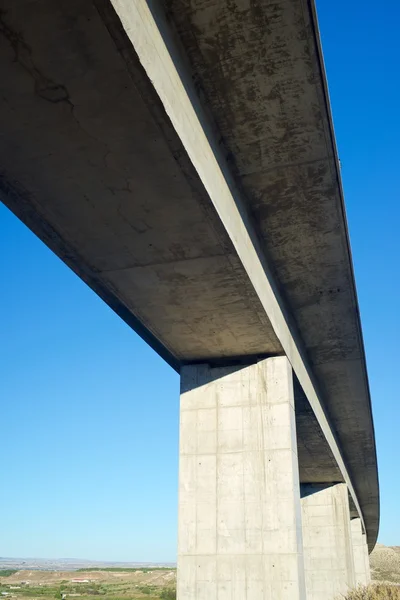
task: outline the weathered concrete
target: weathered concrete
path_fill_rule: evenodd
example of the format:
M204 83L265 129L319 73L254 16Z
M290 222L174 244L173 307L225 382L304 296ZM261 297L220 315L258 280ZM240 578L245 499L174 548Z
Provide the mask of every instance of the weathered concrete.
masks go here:
M348 490L346 484L327 485L318 486L301 485L301 499L305 573L307 595L307 600L336 600L341 594L345 595L349 589L354 587L356 582L354 567L353 551L350 520Z
M273 330L290 362L316 416L357 507L359 503L339 446L329 422L298 334L291 324L290 316L286 312L252 221L245 201L230 171L226 158L210 137L213 133L207 114L199 103L193 82L185 68L185 62L179 54L166 24L164 15L156 5L150 7L146 0L127 5L125 0L116 0L118 13L146 71L152 81L179 136L224 226L268 318Z
M264 251L274 267L278 283L288 301L325 397L332 423L344 443L344 457L354 477L358 478L357 491L363 499L363 513L368 521L369 541L373 543L378 524L374 507L377 503L372 463L368 461L373 436L366 436L364 402L369 393L347 229L345 222L345 209L314 1L296 0L280 0L258 4L245 0L211 3L207 0L166 0L169 16L174 22L200 89L232 160L232 171L236 174L255 222ZM114 0L119 7L125 0Z
M156 0L58 0L0 0L0 188L2 200L121 316L176 369L189 362L208 361L221 364L286 353L312 409L301 416L301 473L308 478L328 480L335 469L349 485L357 512L364 518L371 547L377 538L379 503L374 437L367 378L341 188L313 2L283 0L259 6L241 0L211 4L200 0L169 0L166 5ZM328 450L316 462L313 457L324 439Z
M178 600L305 600L304 566L303 562L300 496L297 460L292 369L285 357L276 357L243 367L211 368L207 365L183 367L181 375L181 410L180 443L178 569Z
M322 429L296 377L294 383L295 408L297 439L297 447L300 479L301 483L320 483L343 482L344 479Z
M353 550L355 571L356 585L366 585L371 581L368 548L366 540L366 535L363 533L361 520L359 518L351 519L351 530Z
M364 532L362 536L363 542L363 547L365 564L366 584L368 585L371 581L371 571L370 567L369 550L367 537L365 533Z

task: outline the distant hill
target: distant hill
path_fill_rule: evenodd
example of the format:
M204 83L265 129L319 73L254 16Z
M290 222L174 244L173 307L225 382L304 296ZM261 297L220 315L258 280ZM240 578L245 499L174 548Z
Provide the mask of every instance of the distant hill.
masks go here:
M89 568L127 568L150 567L162 567L175 568L175 563L130 562L101 561L67 558L53 559L31 558L14 558L0 557L0 570L9 569L26 570L35 571L33 570L50 571L65 571Z
M374 581L383 581L400 584L400 546L388 547L378 543L370 556L371 574Z
M53 571L70 571L88 568L127 568L150 567L162 567L175 568L175 563L126 562L98 561L68 558L54 559L20 558L14 558L0 557L0 569L7 569ZM372 577L375 581L385 581L400 584L400 546L388 547L378 543L370 556L371 571Z

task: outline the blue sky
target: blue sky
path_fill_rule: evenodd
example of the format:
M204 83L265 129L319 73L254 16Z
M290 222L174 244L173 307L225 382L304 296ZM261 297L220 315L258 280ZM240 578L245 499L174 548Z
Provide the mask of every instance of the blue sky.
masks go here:
M0 364L1 430L0 556L77 557L96 559L174 561L176 554L177 475L179 377L29 231L0 204ZM319 0L319 16L343 178L368 364L376 431L381 489L381 543L400 545L400 520L398 514L400 493L399 462L400 407L398 385L400 321L399 314L400 202L399 121L398 117L400 45L398 39L399 6L395 0L378 3L370 1Z

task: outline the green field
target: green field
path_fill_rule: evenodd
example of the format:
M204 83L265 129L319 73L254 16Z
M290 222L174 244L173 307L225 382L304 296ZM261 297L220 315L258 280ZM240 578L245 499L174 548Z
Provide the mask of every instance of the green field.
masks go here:
M72 583L66 580L61 581L58 585L50 584L43 584L39 585L35 584L14 585L10 584L3 579L0 583L0 593L6 593L3 596L4 600L93 600L97 597L102 600L176 600L176 592L174 586L153 584L142 582L135 583L130 581L76 583Z
M145 572L164 571L169 571L172 569L169 567L134 567L136 568L110 567L103 568L97 567L89 567L91 568L78 569L74 572L78 573L103 572L117 572L123 573L136 572L140 572L147 573Z

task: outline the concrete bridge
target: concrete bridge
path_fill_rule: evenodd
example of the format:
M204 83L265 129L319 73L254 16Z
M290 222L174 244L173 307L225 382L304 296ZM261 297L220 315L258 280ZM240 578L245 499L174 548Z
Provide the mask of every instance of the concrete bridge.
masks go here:
M358 583L369 581L368 551L376 542L379 518L379 494L371 404L340 175L314 4L311 0L0 0L0 199L181 375L178 600L330 600Z

